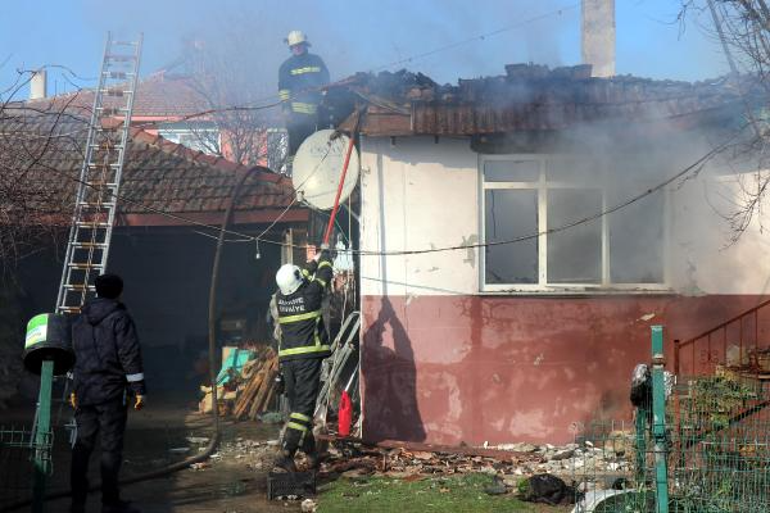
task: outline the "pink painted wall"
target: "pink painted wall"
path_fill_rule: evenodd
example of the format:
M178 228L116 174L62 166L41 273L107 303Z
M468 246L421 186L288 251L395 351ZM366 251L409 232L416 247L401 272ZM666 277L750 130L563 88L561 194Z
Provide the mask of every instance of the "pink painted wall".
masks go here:
M696 298L673 295L645 296L565 297L549 298L470 296L364 296L362 303L364 322L362 346L362 390L364 414L363 435L370 440L396 439L443 444L497 444L517 441L563 443L572 440L571 425L599 419L630 419L628 385L634 364L650 360L649 325L664 324L669 362L672 354L672 339L692 337L761 302L762 296L716 295Z

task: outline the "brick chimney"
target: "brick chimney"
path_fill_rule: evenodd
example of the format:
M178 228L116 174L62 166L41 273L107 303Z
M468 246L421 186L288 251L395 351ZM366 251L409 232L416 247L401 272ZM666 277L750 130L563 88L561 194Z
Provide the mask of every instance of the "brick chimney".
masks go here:
M47 73L45 69L42 69L35 72L31 78L30 83L30 87L29 100L37 100L46 98L47 94Z
M582 0L582 21L581 40L582 60L584 64L592 64L594 77L610 77L615 75L615 41L616 37L615 16L615 0Z

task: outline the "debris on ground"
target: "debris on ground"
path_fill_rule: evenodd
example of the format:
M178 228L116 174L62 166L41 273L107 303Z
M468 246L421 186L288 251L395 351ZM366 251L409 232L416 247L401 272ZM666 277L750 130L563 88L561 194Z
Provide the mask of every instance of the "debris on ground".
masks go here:
M317 504L314 500L310 499L305 499L301 504L301 511L304 513L316 513L318 508Z
M535 502L554 503L574 501L575 490L567 485L576 470L591 468L611 479L631 468L628 458L634 452L629 449L634 440L628 433L618 432L613 440L612 450L596 446L589 441L558 446L549 444L539 445L525 443L509 444L479 448L461 447L456 449L424 450L422 444L415 444L419 449L409 446L390 448L370 446L355 442L337 440L331 444L328 456L321 466L321 477L341 476L353 479L365 479L374 476L381 476L410 481L433 477L472 474L486 474L494 476L493 483L484 490L488 494L493 495L514 492Z

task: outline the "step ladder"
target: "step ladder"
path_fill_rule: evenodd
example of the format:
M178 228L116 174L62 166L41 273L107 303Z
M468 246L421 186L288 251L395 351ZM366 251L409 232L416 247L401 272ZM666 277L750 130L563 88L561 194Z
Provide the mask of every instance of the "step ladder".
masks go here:
M127 145L139 69L143 35L134 41L117 40L108 32L88 133L84 159L80 172L75 205L56 306L56 313L71 314L79 313L82 306L95 292L95 278L106 271L110 245Z

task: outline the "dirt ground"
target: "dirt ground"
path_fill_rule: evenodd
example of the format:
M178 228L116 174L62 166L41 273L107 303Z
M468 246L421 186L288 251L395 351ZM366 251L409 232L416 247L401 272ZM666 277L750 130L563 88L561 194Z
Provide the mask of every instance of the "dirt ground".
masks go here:
M198 468L181 470L165 477L125 486L122 492L123 498L132 501L145 513L187 512L196 513L298 512L302 509L299 501L267 501L267 475L274 457L280 425L251 422L222 421L222 443L213 457ZM140 412L131 411L126 436L122 476L127 477L153 471L197 453L204 448L212 434L211 419L194 411L194 404L168 398L153 398L147 408ZM404 479L404 486L425 487L428 493L421 489L411 493L408 489L398 490L399 478L389 484L388 476L361 479L357 470L349 470L332 479L328 476L319 482L320 497L316 497L320 513L328 511L380 511L379 507L407 511L413 511L399 503L404 493L412 497L407 503L418 511L425 511L421 504L426 501L427 509L438 504L430 490L440 484L441 490L455 487L443 483L442 477L425 476L422 484ZM48 485L49 493L68 489L70 450L67 431L62 427L72 415L66 406L59 417L58 409L54 408L54 419L58 417L54 456L54 472ZM491 503L485 495L472 509L482 511L535 511L563 512L569 509L539 507L521 504L508 494L509 500L495 498ZM32 404L27 404L10 412L3 412L2 424L30 425L33 417ZM0 492L7 481L23 482L28 489L21 491L24 496L29 494L28 472L19 472L10 465L2 464L0 468ZM68 512L69 498L47 502L46 512ZM88 512L100 512L100 498L98 493L89 495ZM90 471L92 482L99 481L98 455L93 456ZM377 508L360 498L378 493ZM338 461L344 464L346 460L344 456ZM446 511L461 510L442 508Z
M280 426L250 422L234 423L225 421L222 425L223 439L217 454L199 469L184 469L166 477L125 486L122 490L122 497L133 502L145 513L188 512L291 512L301 510L298 502L268 502L266 496L266 478L275 448L266 442L276 440ZM177 402L162 399L151 403L141 412L131 411L126 435L122 478L158 469L196 453L204 447L212 432L210 419L193 411L192 404L183 407ZM54 471L48 486L49 493L68 489L70 451L67 441L67 431L60 427L55 432ZM31 425L32 413L31 408L23 407L4 413L2 424ZM48 502L46 512L68 512L69 499L61 499ZM89 495L88 511L100 512L100 498L98 493ZM99 481L98 454L92 458L90 471L92 482ZM0 484L9 478L10 469L0 470ZM61 425L66 422L69 411L63 410Z

